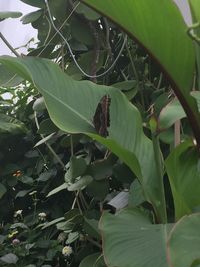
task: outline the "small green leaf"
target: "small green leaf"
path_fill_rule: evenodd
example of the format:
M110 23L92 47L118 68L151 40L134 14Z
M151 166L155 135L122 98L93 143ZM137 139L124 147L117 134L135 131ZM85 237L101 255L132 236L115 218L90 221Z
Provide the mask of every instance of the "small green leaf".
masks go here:
M51 169L53 170L49 170L40 174L38 179L37 180L41 182L44 182L48 180L52 177L56 175L57 172L56 169Z
M65 216L65 220L68 221L75 219L73 218L80 215L80 213L79 209L73 209L69 210L68 212L66 212L64 216Z
M138 86L137 81L133 80L130 80L126 81L120 82L113 84L112 85L112 86L119 89L126 95L128 99L132 99L137 94L138 90Z
M20 12L14 12L6 11L4 12L0 12L0 21L8 18L18 18L22 16L22 13Z
M115 157L111 156L106 159L97 161L92 163L89 167L87 171L95 180L100 180L105 179L112 175L113 164L115 163L116 159Z
M86 45L93 45L94 43L94 39L91 32L86 24L81 22L81 20L77 18L73 18L73 19L70 24L71 28L71 33L73 38L82 43ZM88 56L90 54L89 52Z
M191 94L192 97L196 100L199 112L200 112L200 92L198 91L192 91Z
M91 176L87 175L83 176L78 180L78 181L73 184L72 183L69 187L68 185L68 191L71 191L82 190L93 181L93 178Z
M40 146L41 145L45 143L52 138L55 134L56 133L52 133L47 136L43 138L39 141L36 143L34 147Z
M25 24L31 23L37 20L42 14L42 10L38 10L27 14L21 18L22 23Z
M68 237L65 243L67 244L71 244L72 243L79 238L79 233L77 232L73 232L69 233Z
M20 0L23 2L29 5L36 7L41 8L45 7L45 1L43 0Z
M63 184L57 187L48 193L47 197L51 196L63 190L68 188L68 187L67 183L63 183Z
M32 189L28 190L22 190L17 193L15 197L15 198L22 197L26 196L28 193L32 191Z
M11 225L10 228L11 229L21 228L22 229L29 229L28 226L23 223L15 223Z
M96 12L82 3L80 3L76 9L76 12L85 16L85 18L86 18L90 20L96 20L100 18L102 16Z
M15 254L11 253L9 253L5 255L1 257L0 256L0 261L4 262L2 263L11 264L16 264L18 260L18 258Z
M50 118L44 120L40 123L38 132L39 134L43 134L47 135L58 131L58 130L57 126L53 123L51 119L48 119Z
M176 121L181 119L185 117L186 117L185 110L184 112L183 108L180 103L177 99L176 99L172 101L163 108L159 116L158 123L158 128L161 129L166 129L172 126Z
M109 192L109 183L107 179L102 180L98 181L94 180L87 186L86 190L88 194L92 197L94 197L94 199L103 201L106 196Z
M34 103L33 106L33 110L38 112L41 111L45 110L46 108L45 102L43 97L39 97L41 98L37 98Z
M43 229L47 228L58 223L59 222L63 221L65 218L64 217L60 217L60 218L55 219L49 222L45 223L43 227L41 228Z
M68 182L74 182L76 177L82 176L85 172L87 168L86 160L84 158L80 157L72 156L70 160L70 166L65 175L65 181Z
M100 240L101 238L100 232L98 228L99 221L94 219L87 219L85 216L84 219L84 226L83 226L86 233L90 236L95 238L96 239Z

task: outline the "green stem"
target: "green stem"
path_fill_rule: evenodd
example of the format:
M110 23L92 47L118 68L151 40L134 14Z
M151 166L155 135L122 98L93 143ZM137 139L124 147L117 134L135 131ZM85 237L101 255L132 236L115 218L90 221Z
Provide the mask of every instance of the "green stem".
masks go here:
M75 155L74 154L73 143L73 137L74 136L70 135L70 144L71 156Z
M194 89L196 90L200 90L200 45L196 43L195 44L196 59L197 73L197 87L199 87Z
M154 133L152 133L152 138L154 153L155 160L157 173L159 180L159 189L161 193L161 201L160 205L162 206L162 212L163 210L162 218L158 218L160 223L167 223L167 219L166 204L165 195L163 179L163 169L162 156L161 156L159 140L158 136Z
M45 143L49 150L56 159L60 164L65 171L65 166L61 159L59 157L55 152L51 146L46 142ZM39 129L39 124L38 122L36 110L34 113L35 121L37 129ZM44 139L44 135L40 134L41 138Z
M0 37L2 40L13 53L18 57L20 57L20 53L19 55L17 52L11 45L3 35L4 34L0 33Z
M128 41L126 44L126 47L129 57L133 71L137 84L138 88L141 89L144 89L142 88L141 88L140 83L139 77L138 75L134 61L129 48L128 45ZM145 108L145 103L143 94L142 90L139 90L140 95L141 99L142 106Z

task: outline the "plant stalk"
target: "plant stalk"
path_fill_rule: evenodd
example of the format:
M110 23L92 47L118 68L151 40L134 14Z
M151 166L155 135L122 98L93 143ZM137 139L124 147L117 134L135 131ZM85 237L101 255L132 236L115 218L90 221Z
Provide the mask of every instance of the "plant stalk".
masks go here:
M18 57L20 57L20 55L12 46L3 35L4 34L0 33L0 37L2 40L11 51Z
M162 158L160 150L159 139L156 133L152 133L152 141L153 145L154 155L156 166L157 174L159 178L158 180L159 182L159 189L161 192L161 197L160 204L162 207L162 215L160 215L160 218L158 218L159 223L163 223L163 224L167 223L167 219L166 204L164 187L163 178L163 167Z

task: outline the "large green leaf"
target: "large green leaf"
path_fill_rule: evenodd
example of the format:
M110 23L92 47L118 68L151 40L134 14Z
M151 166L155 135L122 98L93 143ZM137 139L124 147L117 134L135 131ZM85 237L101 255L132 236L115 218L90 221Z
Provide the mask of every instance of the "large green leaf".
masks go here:
M177 7L173 1L167 0L158 1L156 0L115 0L111 1L103 0L99 1L93 0L83 0L83 2L92 7L112 20L116 23L134 39L145 48L148 53L159 63L165 73L171 81L172 86L178 98L190 120L196 138L200 145L200 117L197 111L196 105L189 93L192 87L195 61L194 47L192 41L188 36L186 32L187 27Z
M199 267L200 251L200 237L199 233L200 223L200 214L198 213L199 214L194 214L189 216L185 216L179 221L177 223L171 231L168 243L168 259L171 267Z
M148 217L139 211L135 209L127 209L122 211L115 215L111 215L110 213L106 212L104 213L100 222L100 228L102 232L103 240L103 250L106 264L110 267L166 267L168 266L166 258L166 243L168 232L172 226L159 224L153 225L150 221Z
M166 161L166 167L169 178L173 196L175 208L175 215L176 219L180 219L183 215L191 213L193 209L197 208L197 206L200 206L200 198L198 197L200 193L200 169L199 152L192 142L193 141L188 141L183 143L173 150L173 151L169 156Z
M0 61L13 69L20 75L26 79L33 82L38 89L43 95L52 121L62 130L72 133L85 133L89 135L106 146L117 155L120 159L124 161L137 176L142 184L146 199L151 202L155 209L160 221L165 220L165 207L162 193L159 187L160 182L157 174L152 143L144 134L142 130L142 123L139 111L134 107L120 91L115 88L101 85L97 85L89 81L75 81L63 73L57 65L48 60L36 58L23 58L1 57ZM109 94L111 98L110 113L110 117L109 138L104 138L96 134L93 124L93 118L97 105L104 94Z

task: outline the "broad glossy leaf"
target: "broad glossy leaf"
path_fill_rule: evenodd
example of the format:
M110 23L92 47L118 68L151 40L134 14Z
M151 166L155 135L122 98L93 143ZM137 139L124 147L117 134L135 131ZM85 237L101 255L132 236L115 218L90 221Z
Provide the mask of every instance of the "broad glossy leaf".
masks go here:
M146 49L146 50L160 65L166 75L170 78L173 89L191 121L193 130L199 143L200 141L200 117L197 111L197 107L189 93L192 87L195 62L195 57L193 44L186 32L187 28L178 8L173 1L165 0L160 1L154 0L115 0L111 1L103 0L99 1L93 0L84 0L82 1L114 21L135 40Z
M200 237L199 233L200 225L200 215L199 213L197 214L193 214L189 216L185 216L179 221L176 224L172 230L169 237L168 246L167 251L168 249L168 260L171 267L199 267L200 251Z
M36 58L23 58L1 57L0 61L15 70L25 78L33 83L43 95L52 121L62 130L72 133L84 133L90 136L106 146L115 154L128 165L130 169L134 172L139 179L141 183L147 200L152 203L156 211L158 218L162 220L165 216L165 212L162 193L159 187L159 183L156 168L152 143L144 134L142 128L142 122L139 111L134 107L120 91L115 88L101 85L97 85L89 81L75 81L63 73L57 65L48 60ZM93 118L98 104L100 100L105 94L109 94L111 98L110 113L110 117L109 138L103 138L97 134L93 124Z
M100 229L102 233L103 239L103 249L106 265L110 267L140 267L138 266L147 267L168 267L166 256L166 242L168 233L172 225L163 225L159 224L153 225L150 221L148 217L139 211L135 209L125 209L115 215L112 215L106 211L103 215L100 222Z
M169 178L173 196L175 209L175 215L176 219L180 219L183 215L192 213L193 209L200 205L200 198L196 196L200 195L200 160L199 153L196 146L192 142L192 141L188 141L181 144L173 150L169 156L166 161L166 168Z

